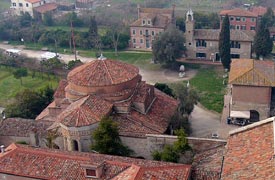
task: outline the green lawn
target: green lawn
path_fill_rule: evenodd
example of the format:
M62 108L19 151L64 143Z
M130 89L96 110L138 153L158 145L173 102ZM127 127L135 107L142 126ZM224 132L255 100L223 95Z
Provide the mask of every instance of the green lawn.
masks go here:
M11 3L9 2L11 1L5 0L1 0L0 3L0 11L8 10L9 8Z
M223 77L222 79L223 72L220 70L218 70L214 67L211 67L207 68L203 68L199 69L198 73L194 78L190 80L190 85L196 89L199 93L200 97L200 103L205 107L210 110L217 111L215 112L221 113L223 108L223 98L225 91L226 86L224 85L223 84Z
M29 72L29 76L22 78L23 82L22 86L20 83L20 79L16 79L14 78L12 72L16 69L14 68L0 66L0 106L1 106L5 107L9 102L9 101L13 99L17 93L25 89L39 90L39 89L43 88L48 85L52 87L52 88L56 88L58 84L59 79L53 76L50 76L50 80L49 80L47 75L45 73L42 80L42 75L36 71L36 75L33 79L32 76L32 72Z

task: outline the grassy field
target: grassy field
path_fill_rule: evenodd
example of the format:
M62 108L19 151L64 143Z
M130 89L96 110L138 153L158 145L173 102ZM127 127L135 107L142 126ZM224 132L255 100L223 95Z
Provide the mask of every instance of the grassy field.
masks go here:
M0 0L0 12L5 11L3 10L8 10L10 6L10 1L8 0Z
M203 68L199 69L198 73L190 82L191 86L195 88L199 93L200 97L200 103L206 108L210 110L217 111L215 112L221 113L223 108L223 98L225 91L226 86L224 85L223 84L223 77L222 79L223 71L221 70L216 70L218 69L214 67L211 67L207 68Z
M0 66L0 105L1 107L5 107L13 98L17 93L26 89L38 90L43 88L48 85L53 88L56 88L58 84L59 79L53 76L50 76L50 81L45 73L43 76L43 80L41 74L37 72L35 77L33 79L32 76L32 72L28 72L29 76L22 78L23 82L22 86L20 83L20 79L16 79L14 78L12 72L16 69L14 68Z

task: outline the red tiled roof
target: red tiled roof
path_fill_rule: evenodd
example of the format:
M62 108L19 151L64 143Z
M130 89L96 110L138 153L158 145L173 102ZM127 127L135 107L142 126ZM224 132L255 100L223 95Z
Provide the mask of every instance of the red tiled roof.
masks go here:
M166 16L164 16L160 14L150 14L150 18L152 21L152 25L143 25L142 22L144 18L141 18L137 20L131 24L131 27L136 27L136 26L140 27L157 28L164 28L168 26L166 25L168 25L170 21L168 17ZM148 14L147 18L149 16Z
M111 60L96 60L80 66L72 70L68 75L68 81L74 84L82 86L105 86L123 83L133 79L134 78L139 74L139 72L138 68L132 65L124 63L119 61Z
M113 104L110 103L99 97L90 95L83 98L75 102L68 106L66 110L61 113L58 117L58 120L63 124L69 127L75 127L88 126L98 122L105 116L109 115L112 109Z
M273 126L274 117L257 122L247 126L231 131L228 140L226 147L226 152L224 156L223 170L221 179L225 180L240 179L248 179L246 180L255 179L264 179L273 180L275 179L274 166L274 124Z
M229 16L235 16L250 17L257 17L257 14L254 13L244 9L238 8L234 8L236 9L226 10L222 10L220 13L220 15L225 15L227 14Z
M33 4L34 3L41 2L43 0L25 0L28 2Z
M196 39L213 40L218 41L219 39L220 30L218 29L195 29L194 32L194 38ZM230 30L230 38L232 41L249 42L253 42L254 40L255 32L247 30L247 31L234 30Z
M264 61L249 59L234 59L231 64L231 68L229 76L229 83L234 84L248 85L257 86L275 86L275 63L272 61Z
M57 9L57 4L53 3L47 3L38 7L34 8L34 10L42 14L46 13L47 12L52 11L56 9Z
M54 98L65 98L65 88L68 84L67 80L63 79L59 82L58 88L56 90L54 94Z
M216 179L218 180L221 172L220 172L222 165L222 160L225 150L225 145L222 145L215 147L202 152L196 154L193 160L192 165L192 178L195 179Z
M150 179L178 179L187 180L189 177L191 165L186 165L138 159L123 157L89 153L71 152L55 150L51 149L35 148L28 146L13 144L6 148L4 154L0 154L0 173L43 179L59 180L72 179L85 180L90 178L85 177L85 166L91 166L96 167L100 165L104 165L104 170L101 179L120 179L127 180L123 176L133 180Z
M170 122L170 119L173 115L174 114L178 104L178 101L160 91L156 89L155 88L155 93L156 99L153 103L151 108L147 114L143 114L138 112L134 110L131 110L131 112L127 114L119 114L115 115L115 121L117 121L119 125L119 134L123 136L141 137L146 135L147 134L163 134L166 130Z

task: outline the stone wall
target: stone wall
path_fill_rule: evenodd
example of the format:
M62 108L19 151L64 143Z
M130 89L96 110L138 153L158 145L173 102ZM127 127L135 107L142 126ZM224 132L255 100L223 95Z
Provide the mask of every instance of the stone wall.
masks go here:
M121 136L121 139L124 145L126 145L132 149L136 154L134 155L137 157L143 157L147 159L152 159L151 155L153 151L157 150L159 151L163 149L164 145L168 144L172 145L177 139L177 136L161 135L157 135L149 134L145 136L147 137L142 138L124 137ZM188 142L189 144L192 148L195 153L198 152L207 150L221 145L225 145L226 141L225 140L213 139L200 138L188 137Z

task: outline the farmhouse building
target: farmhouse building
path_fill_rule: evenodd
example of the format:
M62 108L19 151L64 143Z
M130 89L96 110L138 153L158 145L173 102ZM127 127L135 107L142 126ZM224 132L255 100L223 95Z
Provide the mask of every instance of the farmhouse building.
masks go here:
M4 151L0 155L0 179L17 179L21 180L42 179L49 179L53 180L62 179L74 179L83 180L94 179L103 180L107 179L120 180L125 180L129 179L134 180L139 180L143 179L150 180L175 179L182 180L189 180L191 167L190 165L179 164L146 160L138 159L116 156L112 156L92 153L72 152L49 149L37 148L25 145L11 144L9 147L1 149Z
M250 111L250 118L256 121L268 118L275 115L274 107L275 103L275 69L275 65L273 61L261 61L249 59L237 59L232 61L231 66L229 77L229 82L228 82L231 86L231 92L230 111Z
M130 47L133 48L144 49L151 50L153 41L157 35L162 33L173 20L174 16L175 5L172 9L146 8L142 8L138 5L138 19L130 25Z
M11 0L11 9L13 14L16 15L20 15L23 13L28 13L33 17L38 16L38 18L43 18L44 14L47 12L51 12L56 10L57 9L57 5L54 3L47 3L47 1L45 0Z
M259 15L254 12L249 11L245 9L237 8L236 9L226 10L222 10L220 13L220 24L222 25L223 18L227 15L229 16L230 25L230 29L237 30L249 30L254 31L256 30L257 22L259 19Z
M187 51L186 54L188 59L200 59L205 60L220 61L219 50L219 39L220 29L195 29L195 20L193 14L193 10L189 9L186 15L186 30L185 34L186 40L186 47ZM230 30L231 48L231 58L251 58L252 47L252 43L254 39L254 32L250 31L246 31L234 30Z

